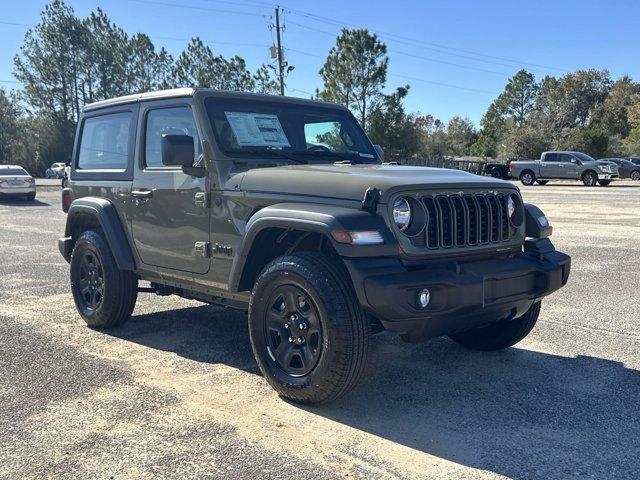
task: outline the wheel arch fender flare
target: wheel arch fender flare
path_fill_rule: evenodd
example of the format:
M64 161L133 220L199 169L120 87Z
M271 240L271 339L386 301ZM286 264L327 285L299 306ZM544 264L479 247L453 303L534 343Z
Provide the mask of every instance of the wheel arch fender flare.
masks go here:
M71 257L73 245L77 239L73 237L77 233L79 225L99 226L101 229L113 255L118 269L126 271L134 271L136 267L132 251L124 229L115 206L107 199L96 197L84 197L73 201L68 211L64 238L60 239L59 247L64 258L69 262Z
M387 225L380 215L360 209L331 205L296 203L281 203L262 208L254 213L246 224L245 231L236 250L229 276L229 288L231 292L238 292L243 273L250 263L251 253L254 248L264 248L269 246L257 245L256 241L260 233L273 228L319 233L327 238L340 257L389 256L398 255L398 245ZM373 245L352 245L337 242L331 235L332 230L361 231L379 231L385 243Z

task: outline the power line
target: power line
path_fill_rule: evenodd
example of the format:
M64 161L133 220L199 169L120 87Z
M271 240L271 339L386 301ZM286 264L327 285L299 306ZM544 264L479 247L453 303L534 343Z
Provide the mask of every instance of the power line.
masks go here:
M388 76L406 79L445 87L468 91L479 93L494 95L498 95L500 93L478 89L472 88L441 82L434 81L418 77L408 76L405 75L388 73ZM325 58L319 55L303 51L291 48L287 48L287 50L293 52L315 58Z
M472 88L441 82L433 81L421 78L411 76L407 76L398 74L393 74L389 73L388 75L394 77L425 83L461 90L492 95L497 95L500 93L495 92Z
M377 33L390 37L394 37L407 42L412 42L413 46L423 49L425 45L436 47L441 49L455 51L492 59L500 60L521 65L528 65L549 70L566 71L564 69L513 59L492 55L470 50L458 48L432 42L428 42L381 30L377 30ZM303 10L286 7L292 14L304 17L317 22L328 24L340 27L345 27L358 28L357 25L310 13Z
M130 2L134 2L138 3L155 5L172 7L179 8L184 8L203 11L234 14L241 15L259 17L264 17L264 14L231 10L203 7L192 5L186 5L154 0L127 0Z
M513 68L518 66L512 65L501 62L480 59L465 55L442 51L441 49L425 47L417 47L416 45L398 40L390 39L386 39L387 42L397 43L433 51L447 55L471 60L483 63ZM393 53L401 55L411 56L428 61L456 66L462 68L470 69L503 75L511 75L508 73L483 69L480 67L458 64L439 59L429 58L406 52L395 50L389 50L389 53ZM339 34L301 24L293 21L289 21L289 24L308 30L324 34L336 38Z

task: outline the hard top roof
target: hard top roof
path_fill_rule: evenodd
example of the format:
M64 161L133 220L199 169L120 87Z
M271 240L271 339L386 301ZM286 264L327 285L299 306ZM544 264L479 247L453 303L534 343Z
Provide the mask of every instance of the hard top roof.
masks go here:
M224 91L206 88L176 88L123 96L96 102L85 105L84 111L91 111L102 108L145 101L166 99L184 97L192 97L197 94L201 94L218 98L268 100L294 104L306 104L312 106L322 105L346 109L342 105L316 100L311 100L293 97L243 92Z

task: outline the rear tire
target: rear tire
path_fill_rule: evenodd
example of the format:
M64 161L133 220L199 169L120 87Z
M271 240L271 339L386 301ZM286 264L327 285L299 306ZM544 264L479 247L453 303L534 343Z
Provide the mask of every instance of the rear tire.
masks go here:
M635 170L631 172L630 176L631 180L637 181L640 180L640 171L636 170Z
M70 265L71 288L76 306L78 311L89 327L100 329L111 328L120 325L130 318L136 303L138 286L137 277L132 272L119 270L108 245L102 236L96 230L87 230L81 234L76 242L72 253Z
M598 180L597 175L595 172L591 171L586 171L582 176L582 181L585 186L594 186L597 184Z
M344 395L354 387L364 371L368 350L370 331L369 320L360 307L344 267L328 256L312 252L303 252L277 258L265 267L256 281L251 297L248 316L251 345L260 370L270 385L283 397L300 404L317 404L332 401Z
M524 170L520 175L520 180L524 186L530 186L534 184L536 180L535 174L532 171L528 170Z
M546 185L547 183L548 185L549 180L536 180L536 184L537 183L542 186Z
M599 185L604 186L608 186L611 182L611 180L600 180L598 181Z
M451 335L450 338L463 347L475 350L487 351L491 351L503 349L510 347L518 343L528 335L536 324L540 312L541 302L535 302L524 315L515 319L502 321L483 327Z

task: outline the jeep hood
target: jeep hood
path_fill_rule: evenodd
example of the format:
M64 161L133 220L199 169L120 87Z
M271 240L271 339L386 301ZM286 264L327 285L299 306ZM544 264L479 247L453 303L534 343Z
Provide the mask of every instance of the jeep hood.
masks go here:
M382 195L381 202L385 203L388 196L397 191L408 191L433 188L437 189L456 188L510 188L517 190L514 184L490 177L484 177L462 171L438 168L385 165L344 165L310 164L259 168L254 169L235 175L228 180L226 187L230 189L239 189L247 192L310 196L361 201L367 188L373 187L378 188Z

